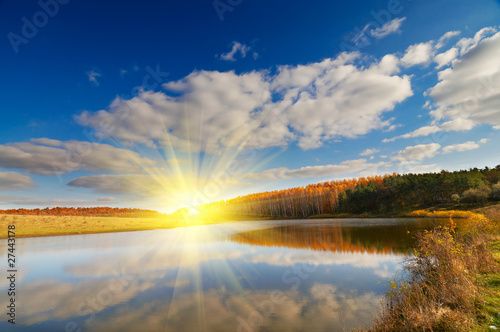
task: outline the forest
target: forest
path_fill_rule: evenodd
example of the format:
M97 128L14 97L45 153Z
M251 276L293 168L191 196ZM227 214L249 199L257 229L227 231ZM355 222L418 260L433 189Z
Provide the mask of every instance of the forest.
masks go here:
M395 215L423 208L433 207L452 208L483 205L489 201L500 201L500 164L494 168L473 169L450 172L444 170L438 173L410 174L396 174L335 181L330 181L289 189L257 193L202 205L197 208L202 213L207 212L212 218L234 216L281 218L308 218L314 216L359 215L363 214L376 215ZM173 215L180 215L184 211L180 210Z

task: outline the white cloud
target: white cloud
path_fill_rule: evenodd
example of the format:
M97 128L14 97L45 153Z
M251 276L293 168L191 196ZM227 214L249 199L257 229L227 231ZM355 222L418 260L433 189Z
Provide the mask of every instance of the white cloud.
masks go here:
M383 143L392 142L396 140L396 139L405 138L412 138L422 136L427 136L434 133L438 132L441 130L438 126L432 125L430 126L426 126L419 128L412 132L389 139L383 139Z
M174 146L190 152L208 151L216 154L224 147L235 147L245 142L251 132L258 133L264 131L259 128L267 116L258 110L271 98L269 83L262 73L254 72L238 75L233 72L212 72L202 71L193 73L178 81L173 81L164 85L165 89L181 95L177 97L171 97L164 93L151 91L141 92L129 101L118 98L110 105L108 112L103 110L93 114L85 112L76 118L81 125L93 127L106 135L112 136L128 144L141 143L148 145L160 144ZM272 121L267 128L272 130L272 134L278 136L276 145L280 145L290 135L287 127L277 121ZM102 126L107 123L113 124L109 126Z
M358 46L363 43L368 44L370 43L368 37L370 36L376 39L380 39L394 33L399 33L402 31L400 30L402 23L406 20L406 16L402 18L397 18L390 21L379 27L372 29L372 23L367 24L364 28L353 36L351 40L356 46Z
M193 152L202 151L217 153L225 148L243 145L247 148L260 148L274 146L284 146L295 141L304 149L319 147L325 141L342 137L353 138L390 125L390 121L383 119L383 114L412 95L410 77L394 75L399 71L396 57L389 55L367 67L355 64L360 57L359 53L343 54L338 57L304 65L279 67L276 75L270 77L267 72L254 72L239 74L233 72L201 71L194 72L182 79L164 84L164 88L177 96L172 97L165 93L146 91L129 100L117 99L111 104L108 111L102 110L95 113L85 112L76 118L80 124L100 130L105 127L104 133L129 144L140 143L152 145L157 143L170 145ZM277 96L272 101L271 95Z
M372 155L378 152L380 152L380 150L375 148L369 148L360 153L361 156L367 156Z
M393 124L391 125L384 130L384 132L391 132L395 130L397 128L403 126L400 124Z
M59 174L79 170L121 172L128 172L140 170L144 166L150 166L155 165L155 162L133 151L118 148L104 144L75 141L59 142L54 140L36 139L31 142L15 143L0 145L0 167L18 169L22 169L30 173L46 175L55 174ZM42 142L49 143L53 145L57 143L58 147L50 146L44 146L36 144Z
M434 61L438 64L435 68L439 69L449 64L457 57L459 53L458 48L454 47L442 53L438 54L434 57Z
M472 141L467 141L469 142L462 143L460 144L450 145L443 147L443 154L448 154L456 151L460 152L470 150L476 149L480 147L480 145Z
M34 181L29 177L25 175L15 172L0 172L0 191L23 190L31 188L35 186Z
M456 118L456 119L443 123L440 125L436 125L424 126L415 130L415 131L389 139L384 139L382 142L386 143L395 141L396 139L405 138L412 138L424 136L428 136L428 135L443 131L449 132L450 131L467 131L471 129L475 126L474 122L468 119Z
M477 142L477 143L473 141L469 141L464 143L445 146L442 150L443 154L448 154L454 152L461 152L476 149L480 147L480 144L488 143L488 139L482 139Z
M405 55L401 59L402 64L406 67L417 65L427 65L431 62L433 55L434 50L432 41L429 42L412 45L407 49Z
M461 32L459 31L448 31L450 32L446 32L438 41L435 46L436 49L438 49L442 48L447 41L452 38L456 36L460 35Z
M289 169L285 167L271 169L256 173L251 173L246 175L245 178L253 180L272 180L279 179L302 178L309 178L331 176L336 176L346 174L350 174L362 171L376 171L377 168L383 164L380 163L376 164L368 163L366 159L359 159L357 160L348 160L335 165L308 166L297 169Z
M461 118L457 118L450 121L444 123L440 126L442 130L449 131L466 131L470 130L475 126L474 122L468 119Z
M324 141L340 137L353 138L367 133L374 129L380 129L388 126L390 122L382 120L382 114L386 111L392 110L397 103L401 102L412 95L409 76L400 77L391 75L397 70L397 66L390 66L393 61L393 56L384 57L379 63L372 64L369 68L362 68L356 67L351 63L359 56L356 54L343 54L334 60L328 59L322 62L306 66L288 67L281 67L277 76L273 81L273 86L278 92L282 92L283 100L270 105L278 114L282 112L290 125L299 136L298 145L304 149L320 147Z
M97 86L101 85L100 84L97 79L99 77L101 77L101 74L93 70L90 71L85 74L88 76L89 82L91 82Z
M457 42L456 46L460 48L460 54L462 55L468 52L475 47L486 37L496 32L498 30L494 27L485 27L477 32L472 38L463 38L459 41Z
M489 139L484 138L480 140L477 142L480 144L485 144L490 141L489 140Z
M462 46L468 51L459 58L453 62L453 66L442 71L438 75L439 81L435 86L428 90L427 94L434 99L434 109L431 113L435 120L450 119L454 121L460 121L472 128L474 124L489 124L496 128L500 128L500 32L490 37L481 39L485 35L482 31L491 31L491 29L483 29L466 42L462 39Z
M232 50L227 53L219 55L221 60L230 61L236 61L235 55L240 54L242 58L245 58L247 53L251 48L248 46L244 44L234 41L232 45ZM255 51L253 55L253 56L255 60L257 52L256 54Z
M386 23L382 26L378 28L374 29L371 30L371 35L376 38L378 39L383 38L390 34L398 32L400 32L400 28L402 24L406 19L406 17L402 17L404 18L397 18L390 21Z
M410 146L401 151L395 156L390 159L396 161L406 162L411 161L421 161L421 160L434 157L438 152L441 147L438 143L433 143L429 144L423 144L414 146Z
M408 47L405 54L401 59L401 63L406 67L410 67L416 65L428 65L433 61L438 64L438 69L448 64L458 56L458 48L455 47L436 55L436 52L444 46L447 41L451 38L459 35L461 31L449 31L442 36L437 42L433 40L426 42L412 45Z

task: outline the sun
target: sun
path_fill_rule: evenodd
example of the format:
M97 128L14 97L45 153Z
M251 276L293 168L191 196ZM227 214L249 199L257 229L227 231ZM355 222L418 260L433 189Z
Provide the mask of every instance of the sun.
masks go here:
M207 143L210 133L203 130L204 123L201 118L196 126L185 123L179 127L179 132L184 134L186 142L180 139L165 125L164 130L164 137L155 148L158 156L158 163L143 165L139 164L142 170L142 174L133 180L133 187L144 193L151 206L158 205L155 209L174 210L173 214L179 215L180 219L193 220L202 220L214 217L218 212L203 206L206 204L240 196L248 191L248 185L252 185L245 176L256 172L280 152L270 151L256 152L260 143L254 141L254 131L243 132L236 138L232 139L225 145L218 145L217 150ZM265 115L255 121L265 122L269 120ZM187 120L192 112L184 110ZM143 155L151 153L149 145ZM198 131L193 132L193 128L198 128Z
M193 207L189 208L189 214L192 216L194 216L198 214L199 213L198 209L197 209Z

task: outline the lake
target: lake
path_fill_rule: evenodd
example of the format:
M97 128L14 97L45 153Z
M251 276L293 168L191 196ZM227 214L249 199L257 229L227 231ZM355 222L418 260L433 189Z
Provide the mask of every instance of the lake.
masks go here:
M18 270L16 300L17 317L15 326L7 323L5 312L0 323L0 331L282 331L346 331L369 326L378 312L381 298L387 289L387 282L401 271L401 262L413 244L412 233L446 221L422 219L320 219L316 220L254 221L150 231L17 239ZM0 281L1 304L6 309L8 280L4 277ZM7 262L7 240L0 240L3 265Z

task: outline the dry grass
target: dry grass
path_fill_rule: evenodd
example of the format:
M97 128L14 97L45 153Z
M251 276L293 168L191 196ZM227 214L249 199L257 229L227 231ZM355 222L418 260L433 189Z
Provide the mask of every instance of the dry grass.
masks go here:
M84 234L113 232L134 231L172 228L206 224L206 222L198 221L184 221L161 218L131 218L109 217L69 216L42 216L0 215L0 229L5 230L0 233L0 239L7 238L7 225L16 224L16 237L33 237L63 235ZM217 223L219 222L213 221L209 223Z
M495 222L499 222L500 224L500 204L495 204L497 205L492 205L476 209L473 211L475 212L483 214L491 220Z
M467 219L474 215L474 213L469 211L456 210L440 211L417 210L407 214L406 216L410 217L414 217L437 218L460 218Z
M498 234L498 225L479 214L471 214L460 235L456 233L454 222L450 218L450 225L446 227L438 227L431 231L427 231L417 235L418 245L413 256L407 259L404 267L405 275L399 282L390 282L391 290L387 294L380 317L371 331L479 331L496 322L494 313L500 309L495 303L491 302L490 288L481 281L481 276L492 276L498 280L500 264L492 254L492 248L490 244L493 240L492 234Z

